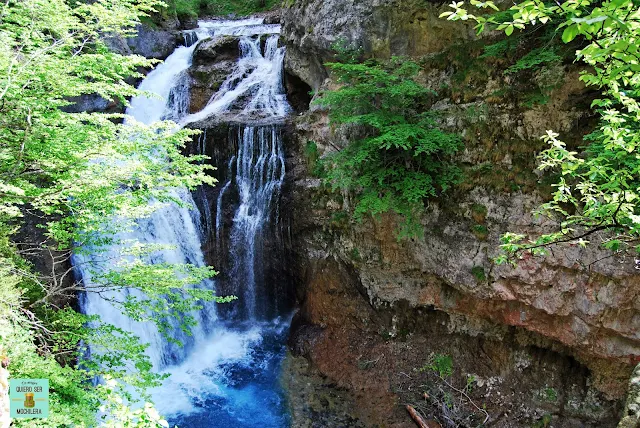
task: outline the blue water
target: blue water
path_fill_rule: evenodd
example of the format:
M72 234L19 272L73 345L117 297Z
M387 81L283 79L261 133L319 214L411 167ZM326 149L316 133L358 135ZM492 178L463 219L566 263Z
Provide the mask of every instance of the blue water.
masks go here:
M248 325L239 324L223 326L217 341L215 332L210 347L202 348L197 364L191 365L189 361L184 364L192 366L185 370L171 368L171 376L162 388L162 395L172 394L170 397L158 397L154 393L154 400L169 401L173 398L177 413L166 417L171 426L188 427L253 427L278 428L291 426L285 394L279 382L281 366L286 350L285 344L290 320L287 318L274 321ZM225 353L225 349L230 353L224 357L219 355ZM167 404L159 403L163 407L167 408Z

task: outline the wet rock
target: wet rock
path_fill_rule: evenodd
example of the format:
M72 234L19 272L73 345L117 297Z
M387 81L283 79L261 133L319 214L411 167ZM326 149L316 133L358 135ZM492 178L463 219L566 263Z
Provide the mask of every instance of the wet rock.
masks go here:
M216 62L231 60L236 61L240 54L239 46L240 36L223 36L219 37L205 39L198 43L193 55L193 63L195 66L204 65L211 65Z
M213 39L206 39L200 42L194 51L193 60L193 64L189 71L192 78L192 84L190 90L190 111L194 113L202 110L209 100L218 90L222 84L235 68L240 53L239 48L239 42L240 38L236 36L225 36Z
M640 363L634 371L634 372L629 383L629 389L625 409L623 413L623 417L618 426L618 428L640 428Z
M309 363L305 358L292 356L288 354L283 363L281 382L288 395L289 412L291 416L291 426L299 428L320 428L329 427L352 428L363 428L366 426L354 416L354 403L347 391L335 388L328 379L322 377Z
M197 28L198 24L198 20L197 17L180 17L179 22L179 27L184 30L188 30Z
M235 67L236 62L231 59L226 61L221 61L208 65L201 65L192 67L189 72L192 77L192 84L190 88L190 112L194 113L203 109L211 98L218 90L227 77Z
M72 97L68 100L74 104L72 104L63 108L64 111L71 113L88 112L88 113L97 112L104 112L117 109L117 104L102 97L96 94L86 94L76 97Z
M137 35L127 39L127 43L132 53L141 55L147 58L164 59L170 55L176 49L176 35L172 32L161 29L152 28L144 24L140 24L136 27Z
M281 10L276 9L276 10L269 11L259 15L263 17L264 19L264 24L279 24L281 21Z

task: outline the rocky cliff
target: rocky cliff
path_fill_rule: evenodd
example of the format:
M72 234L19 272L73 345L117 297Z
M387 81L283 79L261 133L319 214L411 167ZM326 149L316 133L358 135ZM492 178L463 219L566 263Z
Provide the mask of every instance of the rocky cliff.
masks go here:
M548 129L556 130L570 144L577 145L595 123L588 106L594 95L578 83L579 66L568 61L515 77L505 73L505 58L480 59L486 40L476 40L470 27L437 19L443 7L419 0L382 0L348 1L296 0L283 11L283 37L287 45L286 69L314 90L334 85L323 63L335 58L334 43L362 49L366 57L410 56L422 64L421 80L440 95L433 108L440 110L444 126L463 135L466 147L461 157L466 180L445 199L431 201L422 219L424 238L398 240L393 215L357 224L350 219L350 196L328 191L313 174L316 157L345 146L345 132L330 125L325 112L313 108L295 120L291 150L294 270L298 274L300 307L291 341L296 351L307 357L320 374L351 393L359 416L370 426L412 426L402 405L411 404L444 426L485 422L493 426L615 426L619 418L629 376L640 355L640 280L634 259L612 256L595 248L558 247L547 258L524 258L515 267L494 265L500 235L507 231L533 233L553 226L553 221L533 218L531 211L548 197L550 177L535 173L536 155L543 147L538 137ZM450 375L438 368L444 359L452 368ZM531 102L538 93L545 93L545 102Z

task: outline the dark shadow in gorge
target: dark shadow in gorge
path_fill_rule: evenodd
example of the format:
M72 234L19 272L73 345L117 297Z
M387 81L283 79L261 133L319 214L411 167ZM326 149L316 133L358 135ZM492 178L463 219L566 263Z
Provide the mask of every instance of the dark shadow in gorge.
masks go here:
M231 303L218 306L218 312L224 319L246 319L247 314L243 309L242 295L238 295L244 285L238 275L236 264L237 259L242 259L247 248L234 249L231 241L234 228L234 216L240 203L239 190L236 182L237 168L236 161L239 148L238 133L247 125L225 122L227 123L209 123L201 129L203 133L195 138L188 150L194 154L205 154L210 158L207 162L217 168L213 174L217 181L216 186L205 185L201 186L193 192L195 202L202 216L203 232L203 250L207 264L214 267L219 273L216 278L218 295L237 295L240 299ZM291 241L290 236L291 210L287 209L290 183L286 179L271 205L269 214L271 221L266 222L265 227L256 238L255 259L256 304L259 314L257 319L271 319L290 313L295 303L295 293L293 276L290 266ZM283 125L265 125L272 128L283 137L283 146L287 146L287 127ZM253 132L258 132L261 126L257 126Z

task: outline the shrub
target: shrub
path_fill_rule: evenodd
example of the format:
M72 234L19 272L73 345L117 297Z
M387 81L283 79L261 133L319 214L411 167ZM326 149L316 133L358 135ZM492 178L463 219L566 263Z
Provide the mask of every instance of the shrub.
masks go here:
M427 199L441 195L460 180L460 173L451 158L461 147L461 141L458 135L444 131L438 126L436 113L429 109L434 93L420 85L415 79L420 69L419 65L412 61L399 58L394 58L388 62L369 60L362 63L331 63L327 65L343 86L335 90L324 91L315 103L330 108L329 113L332 124L345 126L345 130L351 131L350 144L345 148L328 156L325 160L328 181L334 189L343 188L352 191L356 197L355 218L360 221L366 213L375 216L388 212L394 212L404 217L400 227L400 236L417 235L422 233L417 220Z

